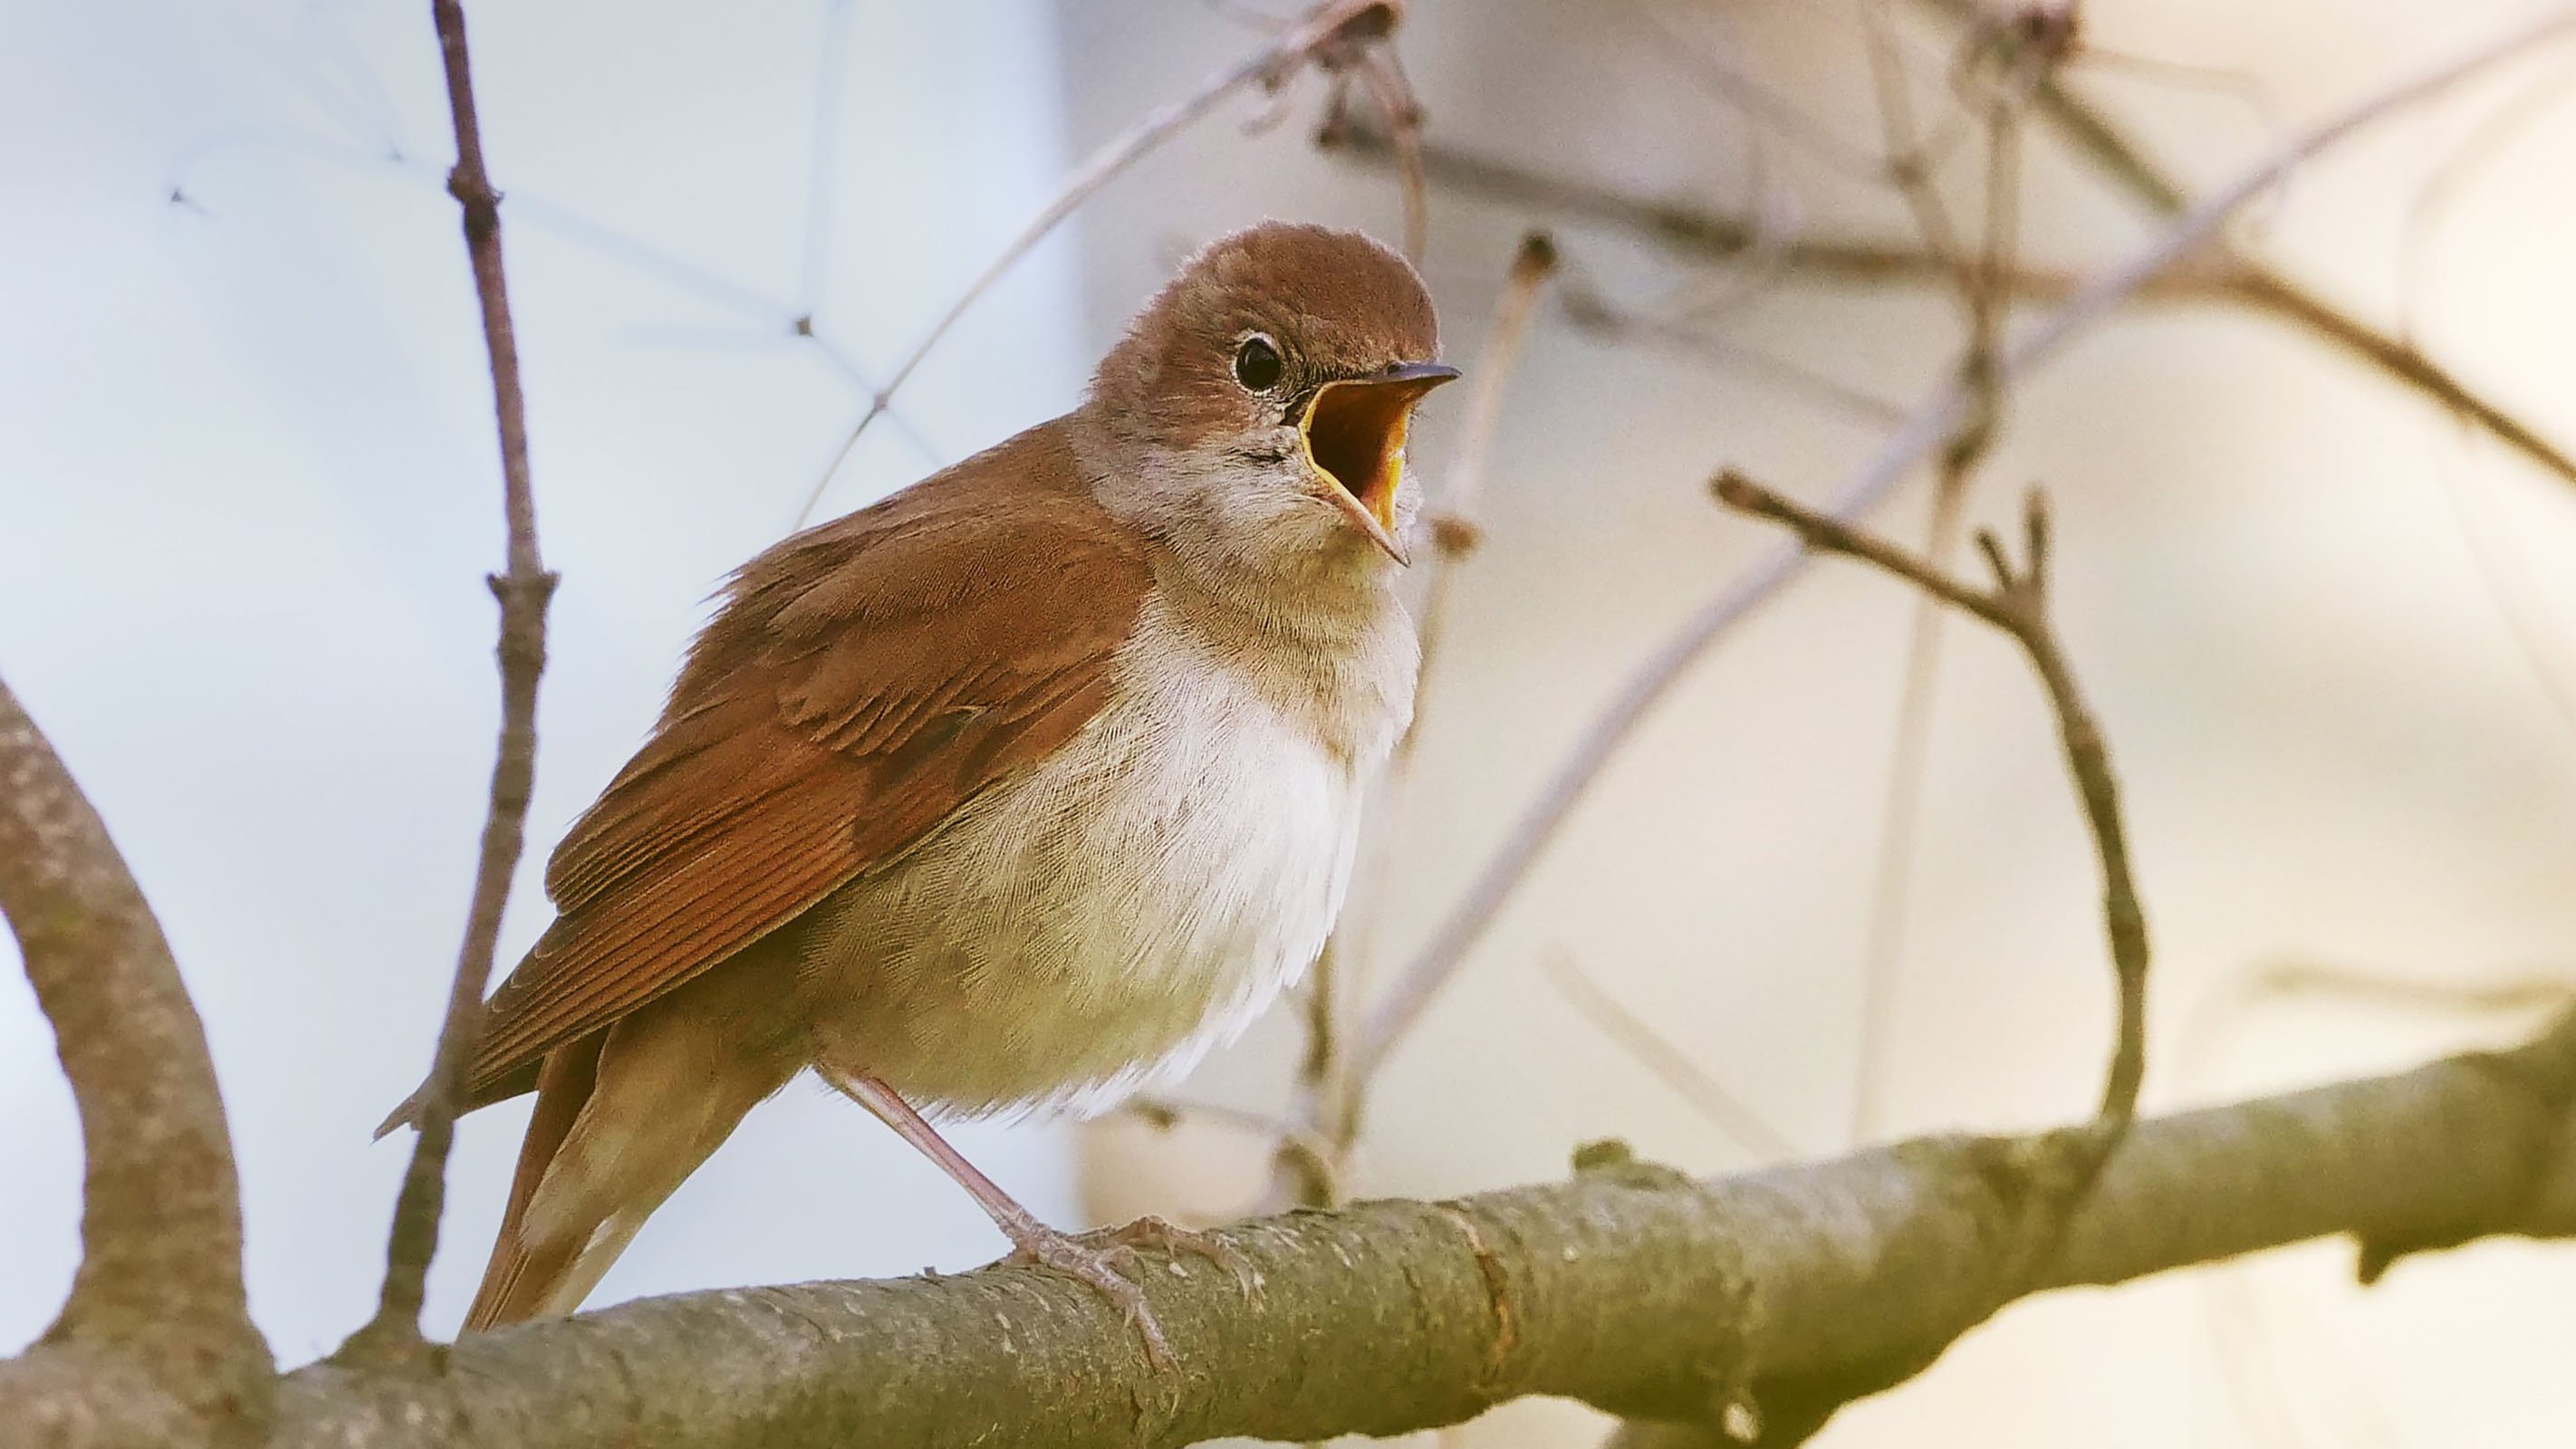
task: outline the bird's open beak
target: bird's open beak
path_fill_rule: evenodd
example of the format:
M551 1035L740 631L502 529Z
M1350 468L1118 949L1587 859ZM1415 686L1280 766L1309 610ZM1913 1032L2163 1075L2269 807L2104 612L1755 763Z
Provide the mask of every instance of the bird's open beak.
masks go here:
M1372 375L1331 381L1317 389L1299 425L1309 465L1330 485L1325 492L1368 537L1401 565L1409 560L1396 535L1396 494L1400 485L1410 414L1417 401L1432 389L1459 376L1457 368L1435 363L1408 363Z

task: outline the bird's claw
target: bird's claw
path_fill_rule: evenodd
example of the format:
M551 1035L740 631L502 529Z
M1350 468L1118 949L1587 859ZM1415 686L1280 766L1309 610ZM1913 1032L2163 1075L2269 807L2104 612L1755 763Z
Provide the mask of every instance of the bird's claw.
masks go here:
M1159 1217L1146 1216L1122 1225L1074 1237L1037 1224L1016 1235L1010 1262L1050 1269L1091 1285L1123 1310L1142 1338L1149 1358L1159 1370L1177 1367L1177 1358L1138 1281L1141 1271L1138 1248L1151 1247L1170 1255L1184 1252L1203 1257L1227 1270L1248 1299L1256 1292L1259 1278L1250 1260L1238 1249L1212 1234L1181 1228Z
M1132 1265L1138 1247L1154 1247L1169 1255L1187 1253L1201 1257L1230 1272L1246 1299L1255 1296L1259 1286L1259 1276L1251 1260L1239 1249L1215 1234L1182 1228L1159 1216L1145 1215L1128 1223L1082 1235L1079 1241L1104 1245L1105 1254Z
M1048 1269L1082 1281L1106 1296L1123 1311L1144 1342L1148 1360L1158 1369L1167 1370L1177 1366L1177 1357L1134 1274L1135 1255L1133 1245L1116 1241L1105 1250L1075 1237L1042 1227L1016 1236L1015 1248L1006 1261Z

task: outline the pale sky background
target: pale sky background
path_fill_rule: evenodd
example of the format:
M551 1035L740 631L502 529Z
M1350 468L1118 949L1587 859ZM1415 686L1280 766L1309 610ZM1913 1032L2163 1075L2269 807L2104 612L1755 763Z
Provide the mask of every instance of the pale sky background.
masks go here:
M243 1163L253 1313L288 1362L325 1352L366 1314L407 1142L367 1135L423 1071L460 933L494 740L493 604L482 583L502 545L490 381L445 166L453 150L426 4L8 4L0 53L0 660L106 817L161 916L207 1024ZM788 324L802 310L864 375L882 378L1065 168L1050 14L1030 3L939 6L476 5L470 20L490 168L510 195L506 237L546 558L559 571L530 852L502 944L511 960L545 923L537 872L550 845L639 740L704 600L729 568L786 531L865 394ZM807 1080L756 1116L620 1264L600 1300L703 1284L969 1267L1003 1246L971 1204L880 1126ZM824 506L842 511L1071 404L1088 367L1068 244L1033 256L905 390L900 426L873 428ZM0 1115L17 1169L0 1189L0 1344L41 1331L76 1262L77 1124L21 973L0 973ZM428 1315L443 1330L461 1315L495 1225L525 1103L493 1109L463 1132ZM968 1127L961 1144L1042 1213L1073 1215L1062 1132ZM821 252L808 262L819 78L837 56Z
M450 146L425 3L0 3L0 668L77 770L154 900L207 1022L244 1164L253 1311L287 1362L326 1352L366 1314L404 1144L366 1135L423 1070L460 928L493 744L492 607L480 581L502 546L488 381L453 204L440 187ZM2330 1003L2233 1004L2250 969L2291 958L2440 982L2576 977L2576 731L2511 640L2491 580L2517 578L2545 656L2576 662L2576 496L2347 365L2267 325L2196 311L2120 323L2021 393L1977 516L2039 479L2059 500L2061 621L2122 770L2157 953L2150 1110L2390 1067L2518 1031L2521 1021ZM560 571L532 838L504 954L543 926L542 855L633 746L722 573L784 530L877 378L1083 155L1254 42L1196 0L703 5L521 0L471 7L487 147L501 188L547 560ZM1441 1195L1561 1175L1573 1143L1613 1133L1694 1172L1751 1161L1568 1008L1537 967L1560 949L1812 1154L1848 1145L1859 959L1909 598L1876 577L1824 570L1693 675L1610 773L1386 1080L1364 1164L1370 1191ZM1536 327L1496 444L1487 545L1471 568L1381 920L1382 960L1419 939L1604 693L1663 632L1771 540L1709 508L1700 484L1723 461L1814 498L1875 448L1881 428L1705 358L1606 346L1548 313ZM2340 1244L2011 1310L1914 1383L1848 1411L1822 1445L2524 1445L2576 1435L2576 1253L2507 1242L2411 1263L2363 1294ZM2091 856L2021 660L1954 626L1943 670L1882 1133L2037 1126L2090 1104L2108 1017ZM1647 0L1418 0L1403 51L1443 140L1650 195L1731 206L1749 184L1743 126L1677 60L1693 46L1741 59L1863 145L1875 136L1840 8ZM2376 320L2410 312L2427 347L2555 438L2576 443L2576 105L2543 110L2466 187L2405 286L2409 215L2439 162L2535 81L2566 90L2565 55L2338 151L2260 209L2254 233L2295 271ZM1066 407L1117 323L1192 245L1269 214L1396 230L1386 181L1311 154L1312 84L1275 130L1227 110L1111 188L971 315L861 446L824 506L844 510ZM594 1301L718 1284L966 1267L1001 1247L971 1203L873 1122L806 1082L763 1111L655 1219ZM2222 85L2099 68L2087 77L2196 182L2223 179L2281 133L2529 11L2511 0L2130 0L2087 7L2097 46L2204 66ZM0 1348L40 1332L76 1261L77 1133L41 1018L13 969L0 990ZM963 1129L968 1152L1051 1219L1239 1203L1247 1143L1205 1132L1145 1143L1036 1123ZM1730 311L1727 337L1904 402L1920 395L1952 346L1949 303L1784 289ZM1524 214L1438 198L1427 268L1455 359L1470 362ZM453 1325L489 1244L523 1105L466 1126L429 1318ZM2035 144L2030 252L2072 266L2122 255L2146 233ZM1633 239L1561 223L1566 255L1599 288L1644 303L1693 274ZM1294 1042L1275 1020L1189 1090L1268 1108ZM1542 1402L1500 1410L1460 1437L1472 1449L1591 1443L1589 1411ZM1797 190L1797 222L1902 232L1902 216ZM1438 474L1456 404L1428 415L1417 460ZM840 359L788 335L809 309ZM1084 1143L1114 1169L1077 1194Z

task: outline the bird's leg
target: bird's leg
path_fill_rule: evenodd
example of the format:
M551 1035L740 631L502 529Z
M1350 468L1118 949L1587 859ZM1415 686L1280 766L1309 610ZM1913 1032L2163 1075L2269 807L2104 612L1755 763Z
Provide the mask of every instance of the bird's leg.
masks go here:
M1139 1284L1120 1269L1134 1262L1133 1240L1124 1234L1163 1238L1170 1244L1181 1231L1152 1218L1111 1232L1111 1245L1104 1249L1049 1226L1013 1199L952 1146L892 1088L873 1076L818 1062L816 1069L826 1082L864 1107L963 1187L1014 1244L1012 1259L1049 1268L1088 1283L1121 1307L1142 1336L1150 1359L1161 1369L1177 1364L1172 1349Z

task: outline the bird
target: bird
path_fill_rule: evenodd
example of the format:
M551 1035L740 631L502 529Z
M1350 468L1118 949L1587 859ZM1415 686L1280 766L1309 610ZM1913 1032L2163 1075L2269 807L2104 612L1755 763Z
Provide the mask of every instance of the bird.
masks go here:
M649 738L562 839L544 875L556 917L487 1001L461 1089L461 1111L536 1094L499 1230L465 1330L573 1313L653 1212L761 1102L806 1069L868 1110L965 1188L1025 1260L1088 1282L1122 1306L1159 1362L1172 1352L1134 1280L1132 1247L1150 1240L1233 1258L1219 1243L1154 1219L1079 1238L1041 1222L946 1142L931 1120L1104 1106L1183 1071L1242 1030L1321 953L1350 885L1364 795L1411 716L1420 652L1398 590L1420 504L1406 446L1415 405L1458 371L1439 361L1435 307L1411 265L1364 234L1273 220L1213 241L1149 300L1102 359L1079 406L871 505L788 537L737 569L689 651ZM419 1092L378 1133L413 1120Z

